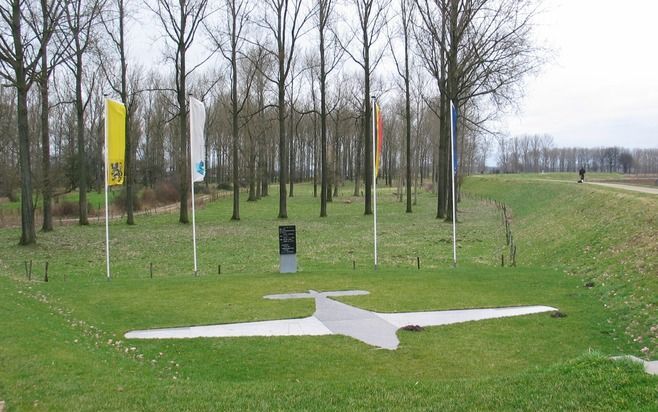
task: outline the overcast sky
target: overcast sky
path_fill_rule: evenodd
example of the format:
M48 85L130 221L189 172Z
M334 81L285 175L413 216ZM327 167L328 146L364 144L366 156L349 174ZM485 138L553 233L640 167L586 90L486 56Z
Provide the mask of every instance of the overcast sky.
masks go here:
M658 0L542 0L540 13L537 19L536 35L538 43L553 50L553 56L534 77L527 79L524 98L519 102L519 112L505 116L498 128L513 136L523 134L551 134L558 147L576 146L580 147L619 146L630 148L658 148ZM143 61L148 54L161 63L161 51L165 39L154 40L160 32L158 23L153 22L145 36L142 28L133 45ZM141 18L147 21L153 18L151 12L144 12Z
M545 133L552 135L557 146L591 147L615 145L631 148L658 148L658 0L544 0L542 14L538 17L537 38L555 51L555 56L535 77L528 80L525 98L520 102L520 114L507 116L504 124L511 135Z

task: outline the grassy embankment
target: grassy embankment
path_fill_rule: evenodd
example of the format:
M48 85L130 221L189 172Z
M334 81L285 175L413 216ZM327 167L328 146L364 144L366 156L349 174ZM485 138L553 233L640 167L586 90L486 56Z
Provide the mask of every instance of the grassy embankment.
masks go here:
M538 229L532 214L544 212L548 228L552 207L572 207L562 202L541 201L554 183L528 185L499 179L468 181L465 190L504 200L514 209L514 233L520 248L517 268L497 268L499 252L505 241L498 210L472 197L465 198L461 208L459 268L451 269L450 226L434 219L435 199L424 193L410 216L391 194L380 194L380 271L371 270L371 217L363 217L361 200L340 198L329 207L330 218L318 219L319 206L303 185L289 204L289 223L298 225L299 274L277 274L276 198L242 204L242 222L230 222L230 199L210 204L197 215L201 277L191 277L191 227L177 224L175 215L141 217L134 228L116 222L111 225L114 280L104 280L103 226L68 227L40 236L37 247L18 248L18 230L0 230L0 387L0 399L7 400L10 410L191 410L268 409L344 410L348 409L521 410L656 410L658 378L646 376L638 365L609 362L604 356L637 349L620 330L626 317L615 308L605 309L601 302L607 287L583 288L584 279L598 279L576 252L561 258L560 250L571 250L576 238L564 237L549 247L525 225ZM309 315L313 311L312 300L268 301L261 298L266 294L309 290L366 289L372 294L343 300L376 311L401 311L531 304L558 306L568 317L556 319L544 314L425 329L422 333L399 332L401 344L397 351L378 350L346 337L204 339L176 341L125 341L121 334L135 328L245 321ZM36 277L43 275L42 263L50 261L50 283L24 281L24 261L32 259ZM149 277L149 263L154 262L154 279ZM415 268L417 255L421 258L421 270ZM523 192L514 198L514 186Z
M633 341L632 347L626 349L638 354L645 347L644 356L658 358L658 196L589 185L558 182L539 183L533 174L492 178L472 178L464 185L464 190L501 201L512 207L514 237L519 249L517 260L525 267L540 267L557 269L582 280L595 282L595 291L608 314L610 324L616 329L621 328L627 338L620 341Z

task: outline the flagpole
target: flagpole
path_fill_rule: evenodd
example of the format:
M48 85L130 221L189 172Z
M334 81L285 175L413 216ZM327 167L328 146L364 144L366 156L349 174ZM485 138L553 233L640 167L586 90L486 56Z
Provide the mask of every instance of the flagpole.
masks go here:
M191 183L192 187L191 189L192 197L192 217L193 239L193 246L194 252L193 250L194 260L194 271L195 277L198 273L197 260L197 251L196 236L195 213L195 198L194 183L193 178Z
M198 275L197 254L196 233L195 214L195 194L194 185L195 179L193 167L191 154L192 148L190 144L190 172L191 186L192 208L193 249L194 267L194 275L197 276ZM191 137L194 130L194 116L190 115L190 141L191 142ZM191 105L190 107L190 113L191 115Z
M109 220L108 183L109 164L108 159L109 154L108 151L108 119L109 117L108 100L109 99L105 98L105 125L104 129L105 139L104 145L105 157L104 161L105 163L105 197L105 230L106 252L106 275L109 281L111 277L110 266L110 257L109 234ZM84 188L80 188L80 190L84 190Z
M377 187L376 182L377 178L376 161L376 154L377 150L376 145L376 119L375 104L376 100L375 96L372 96L372 105L371 109L372 125L372 157L373 171L372 169L373 177L373 202L374 206L373 211L373 219L374 223L373 227L374 239L374 269L377 270L378 266L377 230Z
M456 267L457 263L456 244L456 215L455 176L455 138L456 140L455 131L455 117L453 114L453 110L457 110L452 101L450 105L451 133L451 164L452 186L452 215L453 237L453 267Z

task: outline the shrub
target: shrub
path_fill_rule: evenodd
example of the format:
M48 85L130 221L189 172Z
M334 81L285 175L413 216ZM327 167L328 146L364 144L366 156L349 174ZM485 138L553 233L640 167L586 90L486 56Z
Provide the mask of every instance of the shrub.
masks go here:
M120 211L125 212L127 203L127 191L124 186L119 193L114 198L112 204ZM142 210L142 203L135 190L134 189L132 194L133 200L133 210L135 211Z
M197 194L209 194L210 192L210 187L208 186L203 182L197 182L194 187L196 195Z
M144 188L141 195L141 201L142 207L147 208L151 208L157 205L157 199L155 190L151 188Z
M217 189L221 190L225 190L229 191L233 189L233 185L231 183L227 182L222 182L217 185Z
M64 200L54 204L52 210L53 216L58 217L79 217L79 206L78 202ZM96 210L90 202L87 206L88 214L95 214Z
M67 216L65 217L78 216L79 208L77 203L70 201L61 201L55 204L52 211L54 216Z
M160 203L168 204L178 202L180 199L179 195L179 191L176 185L170 181L163 181L156 184L155 188L156 200Z

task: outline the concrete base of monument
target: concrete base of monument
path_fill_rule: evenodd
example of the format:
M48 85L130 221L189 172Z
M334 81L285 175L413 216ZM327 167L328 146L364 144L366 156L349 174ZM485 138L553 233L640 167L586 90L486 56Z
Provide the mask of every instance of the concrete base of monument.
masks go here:
M617 360L628 360L639 363L643 364L645 372L652 375L658 375L658 361L647 361L631 355L626 355L622 356L616 356L610 359Z
M314 298L317 309L313 315L305 318L274 320L255 322L132 331L125 334L127 339L168 339L257 336L298 336L343 335L351 337L372 346L384 349L395 350L398 346L397 330L408 325L421 326L436 326L475 321L556 311L558 309L547 306L529 306L416 312L396 313L380 313L366 310L330 299L330 297L364 295L368 291L349 291L317 292L312 290L307 293L301 293L265 296L266 299L283 299Z
M297 273L297 258L296 254L287 254L285 255L280 255L280 273Z

